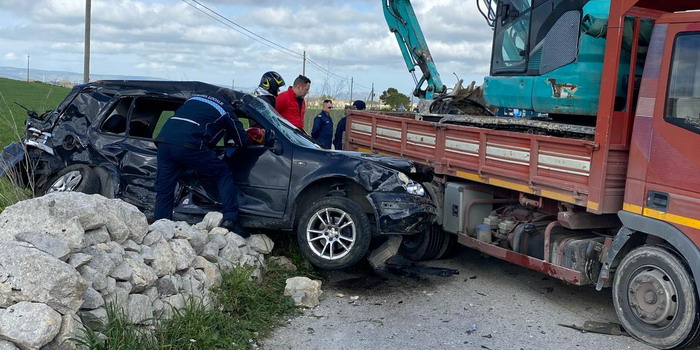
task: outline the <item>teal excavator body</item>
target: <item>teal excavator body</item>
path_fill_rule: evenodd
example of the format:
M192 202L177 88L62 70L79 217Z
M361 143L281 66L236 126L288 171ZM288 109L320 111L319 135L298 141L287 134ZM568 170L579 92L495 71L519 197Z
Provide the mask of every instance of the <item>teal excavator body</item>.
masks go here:
M485 78L483 88L485 101L490 106L522 109L548 114L554 118L565 116L595 116L597 112L603 65L610 0L476 0L478 7L494 31L490 75ZM383 0L385 16L391 30L395 33L410 71L418 65L424 73L421 83L415 88L420 93L423 82L436 93L434 78L442 85L409 0ZM643 22L640 30L639 65L635 71L641 72L652 22ZM629 72L630 50L623 46L623 54L620 61L620 72ZM618 82L619 100L624 103L627 76L622 75ZM625 21L625 36L632 36L632 21ZM409 20L400 21L388 14L408 14ZM406 40L416 37L420 40ZM423 93L421 97L431 95Z
M490 76L486 77L483 85L485 99L489 105L530 110L541 113L575 115L596 115L602 75L605 39L602 33L586 34L582 23L593 20L598 23L607 22L610 0L539 0L500 0L497 5L492 52Z

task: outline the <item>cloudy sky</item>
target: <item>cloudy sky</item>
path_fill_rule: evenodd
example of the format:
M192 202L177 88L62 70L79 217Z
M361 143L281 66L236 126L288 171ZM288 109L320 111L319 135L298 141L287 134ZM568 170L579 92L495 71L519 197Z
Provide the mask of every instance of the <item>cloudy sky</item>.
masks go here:
M297 55L305 50L311 62L307 62L306 74L312 81L312 93L349 92L350 78L354 78L354 91L366 94L373 83L378 93L393 86L408 95L414 86L413 79L407 70L394 37L389 31L382 12L382 0L313 1L307 0L195 0L225 17L218 17L192 0L92 0L91 73L147 76L175 80L199 80L227 86L233 84L239 88L256 86L262 73L268 70L279 71L289 84L302 70L302 59ZM83 72L85 0L0 0L0 66L26 67L29 54L31 67L36 69ZM466 81L476 80L480 84L488 71L491 31L476 9L475 0L414 0L413 4L444 83L450 88L456 81L455 73Z

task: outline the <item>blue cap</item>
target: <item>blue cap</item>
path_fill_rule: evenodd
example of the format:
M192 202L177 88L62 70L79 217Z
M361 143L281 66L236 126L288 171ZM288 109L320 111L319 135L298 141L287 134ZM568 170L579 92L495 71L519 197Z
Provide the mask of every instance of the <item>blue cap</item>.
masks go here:
M358 110L364 110L366 109L366 105L364 101L360 100L357 100L352 103L352 105Z

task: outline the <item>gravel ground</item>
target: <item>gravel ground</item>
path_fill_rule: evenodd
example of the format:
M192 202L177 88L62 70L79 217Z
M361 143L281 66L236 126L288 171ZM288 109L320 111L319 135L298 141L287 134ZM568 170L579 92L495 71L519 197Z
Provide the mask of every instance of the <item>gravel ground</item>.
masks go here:
M323 287L325 297L317 308L302 311L302 315L291 319L258 346L262 349L469 349L637 349L642 350L651 348L626 336L615 336L581 332L560 325L583 325L585 321L616 322L610 290L597 291L592 287L577 287L497 259L481 256L478 252L465 248L451 259L429 262L424 265L456 269L460 274L447 277L429 275L407 276L386 273L378 274L364 264L348 271L325 273Z

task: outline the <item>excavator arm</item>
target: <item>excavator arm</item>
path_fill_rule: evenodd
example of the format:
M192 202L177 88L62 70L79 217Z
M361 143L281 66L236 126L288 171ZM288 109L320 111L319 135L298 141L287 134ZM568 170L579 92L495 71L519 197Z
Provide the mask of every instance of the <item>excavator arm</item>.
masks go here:
M426 42L412 6L410 0L382 0L384 15L390 30L395 35L407 67L413 75L416 86L412 94L429 103L419 105L421 112L443 114L493 115L492 111L486 107L481 88L472 84L465 88L462 87L462 80L459 80L454 89L448 94L447 89L443 84ZM492 26L495 20L495 4L500 0L476 0L480 12ZM416 67L420 68L422 74L419 80L416 76Z
M385 18L391 32L395 34L396 38L408 69L413 74L416 86L413 92L414 95L420 98L431 100L436 93L446 93L446 86L443 84L431 55L412 6L410 0L382 0ZM416 67L420 68L422 75L420 79L417 79L415 73Z

